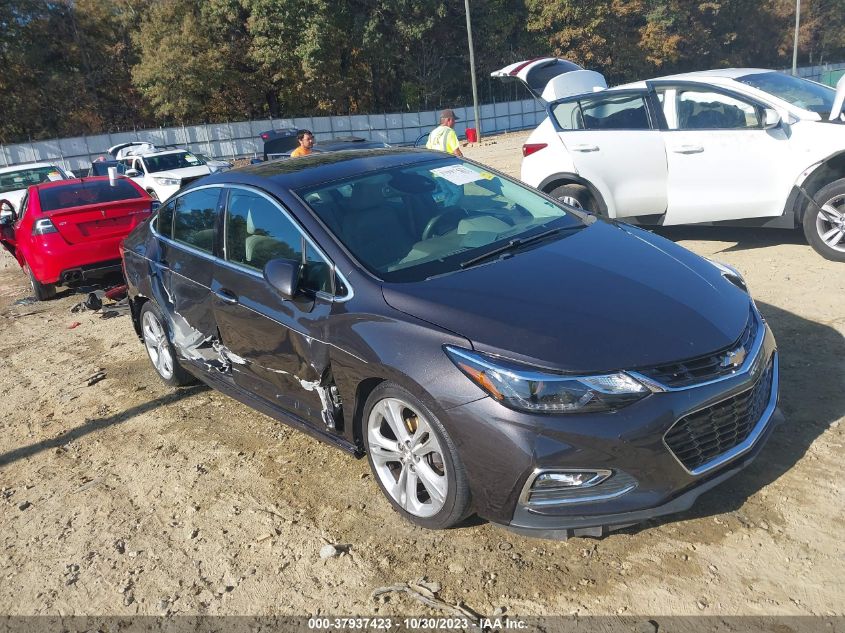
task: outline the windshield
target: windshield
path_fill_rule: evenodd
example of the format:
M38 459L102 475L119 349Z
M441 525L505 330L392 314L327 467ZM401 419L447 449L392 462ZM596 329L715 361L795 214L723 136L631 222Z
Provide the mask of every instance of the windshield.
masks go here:
M7 172L0 174L0 193L25 189L32 185L64 179L63 174L54 166L44 166L42 167L24 169L17 171Z
M145 156L143 159L146 165L148 172L152 173L199 166L203 164L197 157L192 154L184 152L178 153L149 156Z
M766 92L799 108L811 111L820 114L830 114L835 96L835 90L824 85L778 72L772 72L752 74L737 78L738 81Z
M383 280L396 282L415 281L460 269L461 263L517 238L531 237L543 230L584 226L579 217L528 188L492 173L477 165L451 158L378 171L296 192L366 268Z

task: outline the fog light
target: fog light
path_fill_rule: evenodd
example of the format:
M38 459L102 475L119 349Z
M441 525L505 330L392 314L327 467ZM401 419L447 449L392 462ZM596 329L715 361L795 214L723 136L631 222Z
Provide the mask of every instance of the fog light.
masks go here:
M583 471L572 471L550 472L542 473L537 476L532 487L534 490L544 490L565 488L586 487L591 487L596 485L607 479L611 475L611 471L607 470L587 470Z

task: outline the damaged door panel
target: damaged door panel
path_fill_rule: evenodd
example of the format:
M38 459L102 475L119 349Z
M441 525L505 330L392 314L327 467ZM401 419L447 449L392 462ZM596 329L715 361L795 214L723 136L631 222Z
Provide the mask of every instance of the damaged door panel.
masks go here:
M295 415L314 423L334 427L335 405L330 391L332 384L329 345L303 333L323 331L332 303L302 296L292 300L283 300L261 277L218 264L215 269L212 298L213 309L223 346L243 362L232 367L232 378L236 385ZM225 289L238 287L237 295Z
M180 357L206 370L213 370L228 374L232 362L221 348L212 309L212 297L210 289L213 274L215 242L215 229L220 187L199 189L177 199L164 207L171 209L173 214L171 239L161 240L159 254L160 274L158 278L160 287L152 289L156 300L168 322L173 344ZM171 227L159 226L158 230L166 237Z
M331 310L332 270L322 255L309 245L303 234L279 203L258 191L232 187L228 191L224 215L224 256L216 265L211 286L214 315L224 348L244 362L232 367L232 378L236 385L278 407L309 422L335 430L340 419L340 400L334 387L328 345L315 336L324 331ZM280 258L301 264L300 284L291 297L284 297L263 278L262 271L269 261Z

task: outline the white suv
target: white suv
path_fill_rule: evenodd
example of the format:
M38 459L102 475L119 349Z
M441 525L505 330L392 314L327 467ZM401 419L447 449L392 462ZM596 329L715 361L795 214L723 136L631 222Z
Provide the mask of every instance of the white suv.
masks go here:
M74 178L74 174L53 163L40 162L36 163L21 164L9 167L0 168L0 199L8 202L11 208L4 205L0 212L6 214L12 210L19 211L21 202L26 194L28 187L45 182Z
M109 152L126 167L125 175L133 180L155 198L163 201L187 184L211 173L212 169L194 154L182 149L159 149L151 144L138 142L120 145L110 148Z
M808 241L824 258L845 262L845 116L841 112L845 95L845 77L835 89L774 71L755 69L725 69L675 75L607 89L603 76L561 59L545 58L506 66L492 76L519 78L546 107L548 115L524 143L521 180L561 200L606 216L640 224L727 223L737 225L803 228Z

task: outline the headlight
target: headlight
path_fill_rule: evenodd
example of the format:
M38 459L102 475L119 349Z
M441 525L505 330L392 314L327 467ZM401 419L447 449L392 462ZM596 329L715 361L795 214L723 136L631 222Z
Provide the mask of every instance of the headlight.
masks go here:
M532 369L512 362L451 346L445 346L445 350L448 356L467 377L498 401L511 408L533 412L552 413L582 413L615 410L641 399L650 393L649 388L623 372L597 375L575 375L555 374Z
M155 182L161 185L168 185L166 186L179 185L181 180L172 178L158 177L154 177Z
M708 258L704 258L717 268L723 277L745 292L749 292L744 278L740 272L732 266Z

